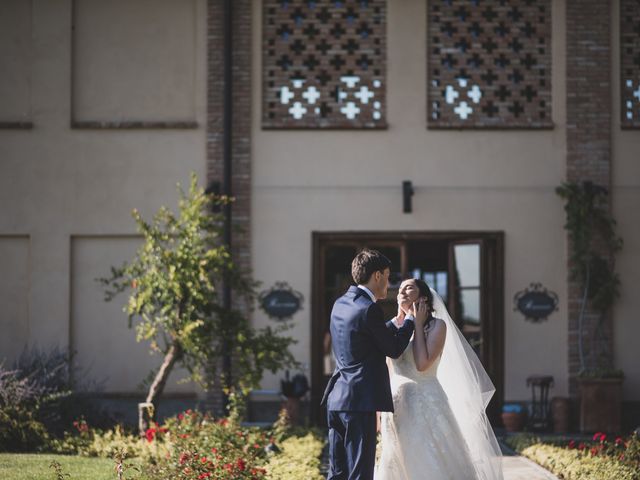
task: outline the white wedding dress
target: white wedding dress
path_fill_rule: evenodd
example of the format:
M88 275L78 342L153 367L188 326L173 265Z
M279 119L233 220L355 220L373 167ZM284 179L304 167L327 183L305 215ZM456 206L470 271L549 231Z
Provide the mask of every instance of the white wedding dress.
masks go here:
M374 480L502 480L501 453L494 433L484 411L495 390L492 383L474 352L449 315L440 297L432 290L434 297L434 316L443 320L448 328L442 355L425 372L416 370L413 354L413 339L400 358L390 361L389 373L395 413L383 412L381 416L381 453Z
M399 359L392 360L391 383L395 413L383 412L381 416L382 450L379 466L375 476L375 480L471 480L477 478L467 446L449 404L448 399L436 375L440 358L426 371L420 372L416 369L413 356L412 341Z

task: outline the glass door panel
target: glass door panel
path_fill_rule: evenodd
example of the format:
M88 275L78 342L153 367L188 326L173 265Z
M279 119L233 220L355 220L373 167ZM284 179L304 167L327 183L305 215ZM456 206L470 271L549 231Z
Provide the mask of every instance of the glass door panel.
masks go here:
M450 306L454 320L482 361L483 341L483 333L481 301L481 246L479 242L451 243L451 262L452 266L450 287L454 303Z

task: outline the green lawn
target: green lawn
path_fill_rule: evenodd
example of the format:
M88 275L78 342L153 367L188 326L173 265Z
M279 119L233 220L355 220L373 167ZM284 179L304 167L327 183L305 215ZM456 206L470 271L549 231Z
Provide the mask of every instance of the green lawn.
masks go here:
M55 474L50 465L54 460L61 464L63 472L70 474L68 480L116 480L116 476L114 468L115 464L113 460L101 458L90 458L74 456L47 454L20 454L0 453L0 479L5 480L55 480Z

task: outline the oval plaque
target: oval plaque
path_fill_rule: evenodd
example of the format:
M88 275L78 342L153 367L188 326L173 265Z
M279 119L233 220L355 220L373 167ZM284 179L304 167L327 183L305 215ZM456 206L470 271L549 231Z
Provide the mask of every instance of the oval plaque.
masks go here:
M525 318L534 322L539 322L546 319L553 312L557 310L558 298L554 292L549 291L539 283L532 283L529 288L519 292L514 297L515 309L521 312Z
M303 296L299 292L295 291L285 282L278 282L269 290L261 293L259 297L260 306L271 318L284 319L289 318L295 314L301 307Z

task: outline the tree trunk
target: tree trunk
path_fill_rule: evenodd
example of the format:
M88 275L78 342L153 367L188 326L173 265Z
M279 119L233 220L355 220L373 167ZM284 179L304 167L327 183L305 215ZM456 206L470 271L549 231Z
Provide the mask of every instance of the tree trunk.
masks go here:
M164 389L167 380L175 364L180 358L182 354L182 350L178 343L174 342L170 347L165 356L162 364L155 377L153 382L150 387L144 404L139 404L139 432L140 436L144 436L152 421L156 420L158 401Z

